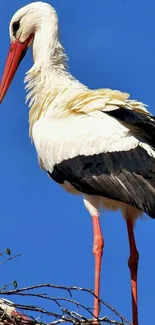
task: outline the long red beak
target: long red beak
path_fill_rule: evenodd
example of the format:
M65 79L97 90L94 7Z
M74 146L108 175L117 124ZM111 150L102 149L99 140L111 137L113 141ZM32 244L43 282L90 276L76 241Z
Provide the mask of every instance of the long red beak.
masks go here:
M2 79L0 86L0 103L1 103L5 96L8 89L15 74L20 63L24 57L26 53L28 46L29 43L33 36L31 34L28 39L24 42L22 43L18 40L17 40L11 44L6 62L4 71Z

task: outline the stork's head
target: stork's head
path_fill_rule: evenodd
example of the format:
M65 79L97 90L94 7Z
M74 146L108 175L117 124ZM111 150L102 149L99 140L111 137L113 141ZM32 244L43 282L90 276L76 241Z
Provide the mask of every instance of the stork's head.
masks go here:
M5 66L4 72L0 86L0 103L1 103L9 87L18 67L20 63L24 57L28 48L32 45L35 39L37 34L44 24L45 26L48 22L51 27L57 25L57 17L54 8L48 4L43 2L36 2L28 5L18 10L14 15L11 20L9 28L11 44ZM47 37L47 33L44 33L44 36ZM38 38L37 43L41 41ZM47 30L48 33L48 27Z

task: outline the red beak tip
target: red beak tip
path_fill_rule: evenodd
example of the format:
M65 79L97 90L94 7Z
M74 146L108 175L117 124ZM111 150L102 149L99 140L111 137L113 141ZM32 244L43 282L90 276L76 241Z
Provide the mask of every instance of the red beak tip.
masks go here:
M0 96L0 105L2 103L3 99L1 95ZM1 87L0 89L0 94L1 92Z

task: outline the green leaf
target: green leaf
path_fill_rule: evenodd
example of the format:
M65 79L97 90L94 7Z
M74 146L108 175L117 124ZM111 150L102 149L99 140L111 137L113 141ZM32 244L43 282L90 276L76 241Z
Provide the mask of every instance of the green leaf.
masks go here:
M5 251L7 255L11 255L11 250L8 248L6 248Z
M18 284L16 280L15 280L12 282L15 289L18 287Z

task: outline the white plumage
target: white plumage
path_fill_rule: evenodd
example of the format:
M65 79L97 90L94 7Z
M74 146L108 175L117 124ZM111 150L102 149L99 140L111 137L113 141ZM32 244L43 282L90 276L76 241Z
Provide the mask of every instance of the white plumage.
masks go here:
M92 217L94 234L95 274L95 295L99 296L101 260L104 242L101 232L99 220L99 209L102 205L112 210L121 209L122 213L125 218L129 237L130 251L129 265L131 273L132 300L133 314L133 325L138 325L137 296L137 277L138 257L133 230L134 222L142 212L146 212L150 217L155 218L155 119L147 110L146 105L135 100L130 100L128 94L119 91L107 89L90 90L78 81L67 71L66 64L67 57L59 39L57 14L54 9L48 4L40 2L35 2L20 9L13 17L10 24L11 49L8 56L0 88L0 101L2 101L5 95L20 62L26 53L28 47L32 46L34 63L32 67L27 73L25 80L28 93L27 98L30 108L29 118L30 128L29 132L36 148L40 165L51 177L68 191L75 194L83 193L85 205ZM99 302L95 297L94 306L94 315L97 319L99 313Z
M54 165L70 158L73 158L79 155L84 155L86 156L98 154L104 152L110 152L128 150L136 147L139 141L129 133L129 130L113 118L107 116L103 113L97 114L94 112L90 115L72 116L66 119L56 119L58 118L50 119L45 117L36 122L33 127L32 132L34 142L36 149L45 169L52 172Z
M16 308L14 306L13 302L10 301L6 299L2 298L0 300L0 307L4 312L4 314L6 314L10 316L12 316L16 314L17 312L16 313Z

